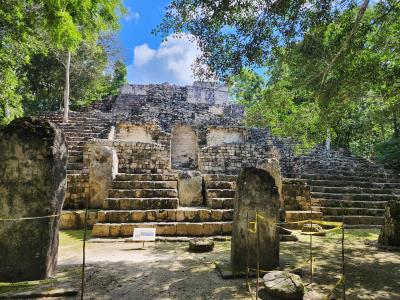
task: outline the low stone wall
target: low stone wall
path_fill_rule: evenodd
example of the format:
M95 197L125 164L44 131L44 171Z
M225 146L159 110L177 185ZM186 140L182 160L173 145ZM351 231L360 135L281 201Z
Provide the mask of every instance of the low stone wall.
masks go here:
M119 142L115 142L113 146L115 147L119 161L118 171L122 173L163 173L171 168L170 165L170 151L158 144L150 143L139 143Z
M285 211L302 210L309 210L310 208L311 195L310 192L310 186L308 186L305 180L300 179L288 178L284 178L282 185L281 206Z
M61 215L60 222L60 230L85 229L84 228L85 214L85 210L63 210ZM87 221L88 229L92 229L94 224L98 222L98 211L94 210L95 211L88 211L88 217Z
M200 171L205 174L238 174L241 168L246 167L255 167L260 159L269 158L273 156L268 146L248 143L231 143L227 144L223 144L205 147L200 150L198 161Z
M67 174L67 187L64 205L64 208L70 209L83 208L85 207L85 203L89 200L89 174Z
M156 143L149 143L133 142L117 140L112 141L110 140L103 140L95 139L90 141L85 145L84 152L84 172L87 173L88 171L90 155L93 143L111 147L116 151L118 159L118 172L123 173L165 173L171 169L170 148Z

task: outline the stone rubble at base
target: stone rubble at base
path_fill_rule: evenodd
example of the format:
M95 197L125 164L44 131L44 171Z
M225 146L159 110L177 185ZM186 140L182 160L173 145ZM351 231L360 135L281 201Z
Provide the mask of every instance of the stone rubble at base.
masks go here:
M62 220L63 228L81 227L80 214L67 211L84 208L87 202L96 207L99 201L93 195L106 195L102 209L90 221L95 224L93 234L100 237L131 236L134 227L147 226L156 227L158 235L175 236L206 236L230 234L237 174L243 167L255 167L260 160L275 158L279 160L283 177L281 199L282 218L291 221L314 218L340 222L342 210L345 215L345 223L354 227L375 227L383 224L383 214L386 201L400 198L400 176L374 163L340 150L327 152L318 148L305 155L295 156L290 140L276 138L266 129L247 128L243 126L244 108L229 101L226 87L211 83L195 82L193 86L182 87L168 84L125 85L118 96L99 101L83 111L71 112L69 124L62 123L62 114L48 112L40 115L60 125L66 136L69 150L67 198L64 208L66 219ZM89 178L103 178L106 183L111 165L100 168L91 168L94 149L111 148L115 152L114 161L108 163L117 164L118 173L113 175L112 183L99 185ZM199 199L199 176L193 176L193 182L186 180L186 187L194 187L192 204L190 200L190 191L179 190L180 171L201 173L202 189Z

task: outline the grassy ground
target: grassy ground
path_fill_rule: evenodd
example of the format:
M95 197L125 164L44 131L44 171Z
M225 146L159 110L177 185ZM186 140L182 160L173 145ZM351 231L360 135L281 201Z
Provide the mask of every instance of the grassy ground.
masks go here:
M145 249L139 249L140 245L132 243L87 243L87 260L88 266L85 298L92 299L250 299L243 279L222 280L215 269L214 261L230 261L230 242L217 242L214 252L205 254L195 254L187 251L187 243L174 243L158 242L146 244ZM347 230L345 247L346 291L347 299L400 299L400 252L387 252L379 250L367 243L377 239L379 230ZM19 283L15 285L0 283L0 294L11 291L46 289L62 286L70 286L78 288L80 279L79 269L82 258L82 231L62 231L60 235L59 264L56 277L47 281ZM324 237L313 237L313 253L315 260L314 283L307 287L326 296L341 276L341 232L333 232ZM288 270L301 265L309 258L309 236L299 235L300 241L281 243L281 267ZM306 264L299 271L305 283L310 283L310 265ZM340 287L334 293L335 299L341 299Z

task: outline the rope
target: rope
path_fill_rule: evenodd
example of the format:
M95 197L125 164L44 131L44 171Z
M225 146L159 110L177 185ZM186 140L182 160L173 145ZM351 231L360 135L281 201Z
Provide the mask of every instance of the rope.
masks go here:
M13 221L30 220L41 219L57 217L61 215L62 214L55 214L51 215L43 216L33 217L29 217L11 218L0 218L0 221L5 221L3 222L9 221Z
M82 251L83 256L82 261L81 283L81 300L83 300L84 295L85 281L85 272L86 254L86 245L87 231L87 227L88 209L88 204L86 203L85 213L84 228L83 246Z
M342 275L331 290L330 291L324 299L325 300L329 300L331 297L333 293L339 285L343 283L343 284L345 283L345 279L344 275Z

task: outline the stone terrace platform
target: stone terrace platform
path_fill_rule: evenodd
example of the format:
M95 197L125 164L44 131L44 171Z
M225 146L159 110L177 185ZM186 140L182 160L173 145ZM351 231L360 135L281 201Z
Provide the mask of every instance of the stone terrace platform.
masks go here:
M258 161L273 157L280 161L284 180L281 203L282 215L288 221L308 218L311 206L315 218L338 222L344 212L346 225L358 227L380 226L383 221L383 210L388 200L400 197L400 179L399 175L376 164L340 151L325 152L318 149L305 156L293 156L290 145L270 135L267 129L245 128L242 124L244 112L242 107L228 101L226 86L198 82L191 86L181 87L167 84L157 85L127 85L122 88L120 95L97 102L84 111L71 112L69 124L62 123L62 113L45 113L41 115L59 125L66 135L69 154L67 192L62 223L65 228L82 227L82 210L88 202L91 211L89 223L93 228L93 236L105 237L131 236L134 227L155 227L158 235L173 236L206 236L230 234L232 217L232 207L236 186L236 176L242 168L256 166ZM191 183L192 199L186 195L184 200L179 183L180 175L196 171L199 177ZM100 153L114 153L105 160Z

